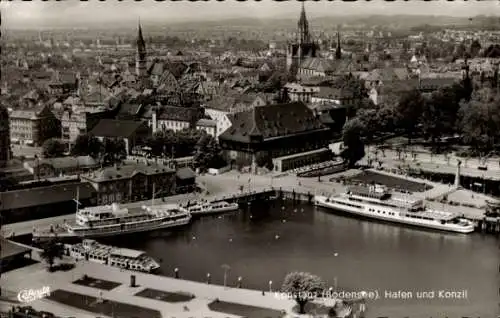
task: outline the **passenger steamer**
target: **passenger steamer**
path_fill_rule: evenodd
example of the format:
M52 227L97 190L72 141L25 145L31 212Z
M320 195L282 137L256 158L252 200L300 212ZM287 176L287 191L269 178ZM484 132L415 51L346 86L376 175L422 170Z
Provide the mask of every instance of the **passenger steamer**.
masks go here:
M138 211L130 211L126 208L120 208L116 202L111 205L85 208L80 210L77 206L76 218L75 222L70 223L66 222L62 225L52 226L47 230L41 230L33 229L33 242L40 242L55 238L63 239L76 238L91 238L112 236L158 230L182 226L189 224L192 218L190 213L185 209L175 204L148 207L144 206ZM154 204L154 196L152 201Z
M190 212L193 216L198 216L223 213L228 212L235 211L239 209L239 205L236 203L229 203L225 201L221 201L219 202L196 202L193 204L188 204L185 206L186 210Z
M413 200L395 196L389 192L386 188L380 186L358 187L351 187L346 193L340 195L328 197L326 196L315 196L315 205L369 218L427 228L437 230L461 233L470 233L474 231L474 223L449 212L432 210L428 209L424 206L423 200Z
M94 240L84 239L82 243L74 244L64 244L66 254L77 260L85 260L120 268L149 273L154 272L161 267L154 259L146 255L145 252L126 248L118 248L106 245L100 244Z

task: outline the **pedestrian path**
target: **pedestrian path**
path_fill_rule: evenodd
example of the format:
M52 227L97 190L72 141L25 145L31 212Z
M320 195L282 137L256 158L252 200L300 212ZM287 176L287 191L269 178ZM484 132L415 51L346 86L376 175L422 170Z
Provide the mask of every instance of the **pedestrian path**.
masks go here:
M67 291L120 302L158 310L166 317L232 317L229 315L210 311L207 305L216 299L223 301L258 307L263 307L280 311L284 310L292 315L291 310L295 305L295 301L276 297L270 292L263 293L259 291L213 285L160 276L128 271L95 263L82 261L77 263L76 267L70 271L49 273L43 264L37 264L4 274L1 278L2 284L8 285L11 290L37 289L48 285L51 290L62 289ZM194 294L196 299L182 303L168 303L163 301L135 296L139 291L149 288L171 292L181 292ZM101 291L95 288L73 284L71 283L86 274L94 278L123 283L120 287L107 291ZM33 308L48 307L43 304L53 303L47 299L33 302ZM138 287L129 287L130 275L135 275Z

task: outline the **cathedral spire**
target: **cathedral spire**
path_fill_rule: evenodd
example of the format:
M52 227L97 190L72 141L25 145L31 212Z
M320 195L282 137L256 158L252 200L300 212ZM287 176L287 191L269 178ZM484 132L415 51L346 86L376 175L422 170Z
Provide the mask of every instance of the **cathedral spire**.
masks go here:
M142 28L141 26L140 19L139 17L138 26L137 44L136 65L136 75L140 77L141 77L145 76L146 66L146 47L142 32Z
M337 46L335 55L336 59L341 59L342 55L341 49L340 38L340 33L338 30L337 35Z
M137 44L137 49L138 51L145 50L145 42L143 37L141 23L140 24L140 19L139 17L138 26Z
M302 43L308 43L310 39L309 30L309 26L306 15L304 2L302 2L302 7L300 17L298 23L298 31L299 41Z

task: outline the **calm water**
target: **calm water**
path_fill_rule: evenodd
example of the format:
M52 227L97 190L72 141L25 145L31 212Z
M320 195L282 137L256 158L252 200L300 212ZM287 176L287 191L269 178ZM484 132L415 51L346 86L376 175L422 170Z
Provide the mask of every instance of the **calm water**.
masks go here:
M109 240L111 244L144 250L157 259L162 259L162 275L173 276L173 268L178 268L182 278L205 282L207 273L211 273L213 283L222 284L224 271L221 266L225 264L229 265L228 284L235 286L238 276L243 276L243 287L268 290L268 281L273 280L273 288L279 287L285 275L292 270L307 271L321 276L329 286L334 286L337 277L337 291L378 291L380 299L368 301L368 317L422 317L441 316L460 317L469 315L476 317L497 317L500 313L500 276L498 272L500 261L500 241L491 236L446 234L366 221L330 214L321 209L310 206L287 203L282 210L282 203L273 203L269 205L246 207L239 212L221 217L207 217L196 221L185 230L167 234L138 236L128 240ZM438 290L467 291L467 299L440 299L437 294ZM385 297L385 291L412 291L412 299L390 299ZM416 291L436 291L434 299L417 299Z

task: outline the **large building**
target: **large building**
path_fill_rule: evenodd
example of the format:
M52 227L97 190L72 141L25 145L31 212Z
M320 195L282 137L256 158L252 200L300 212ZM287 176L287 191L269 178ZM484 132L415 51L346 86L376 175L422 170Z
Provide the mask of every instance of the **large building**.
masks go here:
M11 141L36 146L41 146L46 139L55 138L59 138L61 135L60 121L56 118L49 108L49 106L43 106L39 107L29 108L14 110L10 115L10 129Z
M303 102L294 102L286 104L275 104L253 107L255 108L230 115L232 126L219 136L219 142L224 150L227 161L236 166L252 165L252 169L255 173L258 157L265 157L269 159L286 156L323 148L327 146L331 139L331 132L329 128L323 125L310 109Z
M0 105L0 167L5 167L7 163L10 158L11 151L10 144L10 135L9 118L8 109Z
M154 163L139 163L104 168L100 170L81 175L81 179L90 183L97 193L97 204L102 205L114 203L129 202L151 198L154 190L156 198L174 194L176 190L176 170L170 167Z
M296 73L299 67L304 59L309 58L317 57L319 54L319 45L313 41L311 36L309 32L309 24L305 12L304 3L302 3L302 8L298 24L297 36L295 42L287 44L287 55L286 64L287 70L291 71L292 73Z

